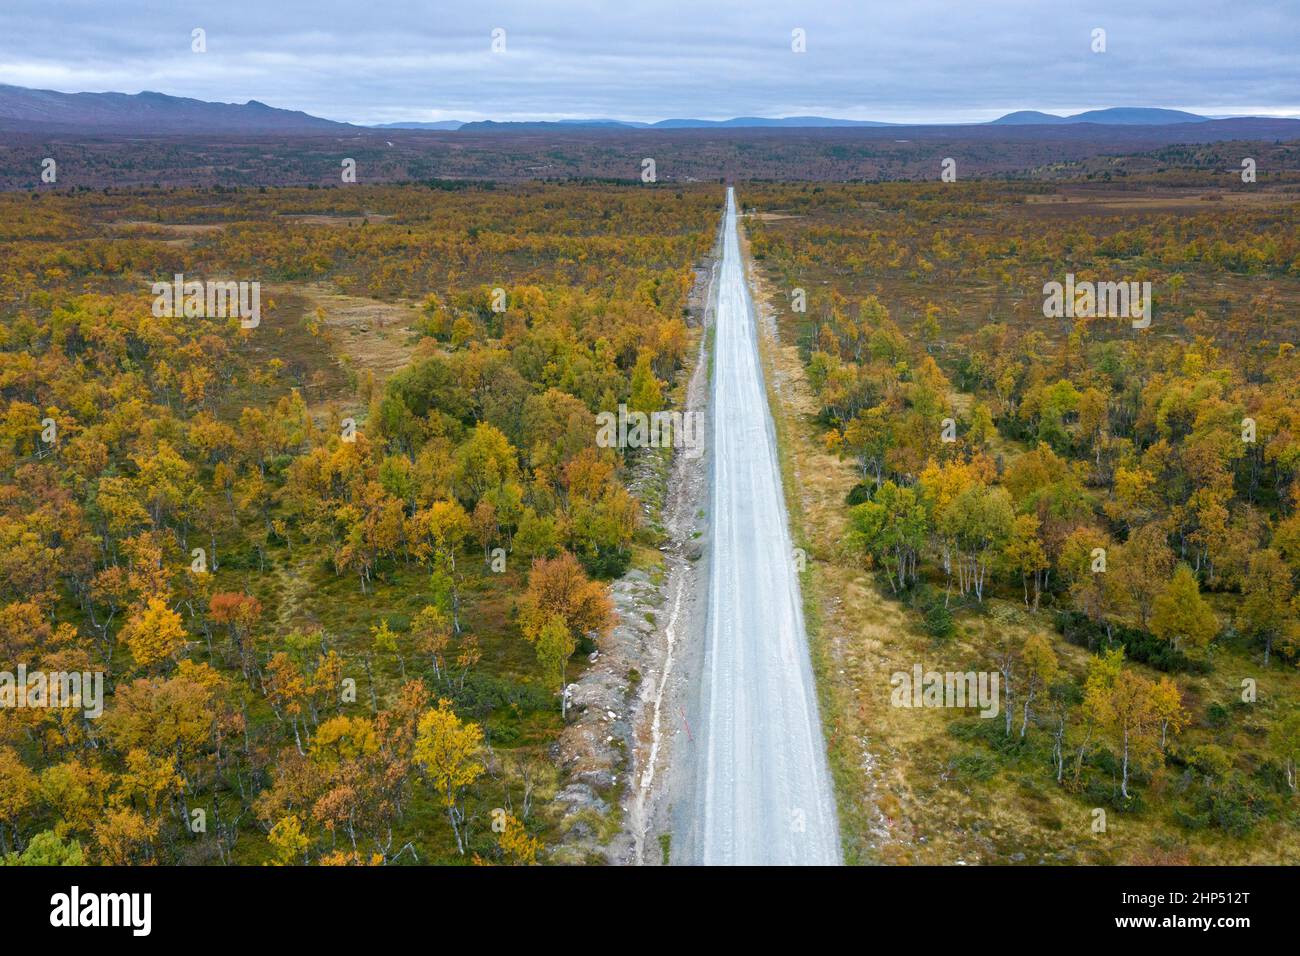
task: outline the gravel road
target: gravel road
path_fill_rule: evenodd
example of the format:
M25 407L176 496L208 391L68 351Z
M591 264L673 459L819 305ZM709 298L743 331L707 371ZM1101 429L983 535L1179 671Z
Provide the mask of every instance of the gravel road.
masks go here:
M694 862L706 864L827 865L840 863L838 828L813 679L772 426L757 347L753 305L746 283L738 239L734 191L729 187L718 289L712 390L711 507L708 588L696 773L698 839L690 841Z

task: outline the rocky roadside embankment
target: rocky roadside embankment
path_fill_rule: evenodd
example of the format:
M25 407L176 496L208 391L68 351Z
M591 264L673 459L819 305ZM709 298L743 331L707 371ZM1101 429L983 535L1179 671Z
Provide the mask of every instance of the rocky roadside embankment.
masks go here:
M649 568L632 568L609 586L618 621L609 636L602 639L583 674L567 687L570 718L553 752L561 773L561 785L554 801L559 810L561 840L550 849L549 862L563 864L656 862L644 845L656 804L656 772L667 760L665 725L677 621L694 606L693 569L700 555L701 515L707 489L707 456L686 454L682 449L643 449L634 464L629 488L642 503L643 523L659 532L661 563ZM690 324L700 330L699 349L676 410L708 418L708 334L712 318L711 292L718 251L717 246L697 269L691 297Z

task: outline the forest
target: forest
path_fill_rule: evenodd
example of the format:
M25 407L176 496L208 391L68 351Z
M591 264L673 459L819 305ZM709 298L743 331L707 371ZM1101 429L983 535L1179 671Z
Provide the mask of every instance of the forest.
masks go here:
M744 195L752 252L784 348L808 387L807 441L794 443L812 576L820 662L847 845L859 858L901 862L983 861L1177 863L1297 861L1300 632L1300 359L1295 350L1300 282L1300 201L1284 176L1264 189L1189 169L1139 172L1121 184L1082 175L1066 182L755 186ZM962 711L889 712L887 679L920 661L933 668L995 672L1002 678L1002 714L989 722ZM1108 317L1044 318L1044 294L1068 274L1094 281L1150 281L1154 300L1150 326ZM880 763L864 774L859 746L868 740Z
M956 158L959 176L1041 181L1089 176L1111 180L1160 171L1191 179L1200 174L1218 175L1250 155L1271 178L1296 177L1300 158L1296 120L1259 118L1189 126L948 126L896 128L755 129L751 128L631 130L557 127L497 132L350 129L345 138L338 133L211 133L78 136L71 132L6 131L0 115L0 189L41 190L43 160L57 157L58 183L78 189L336 186L345 157L355 162L359 183L455 188L486 182L519 183L538 181L636 184L644 157L656 159L658 182L675 186L728 182L864 182L936 179L944 156Z
M715 191L566 186L477 185L331 188L75 189L0 193L0 670L104 675L103 717L75 707L0 707L0 856L6 863L237 864L536 863L557 833L551 802L560 780L551 752L562 725L563 687L615 621L605 581L656 559L657 531L629 487L630 453L596 446L593 414L622 405L648 413L663 409L697 332L687 300L717 220ZM153 284L197 281L259 283L261 321L155 309Z
M697 295L722 210L716 183L430 181L358 186L59 187L0 194L0 673L102 674L103 715L74 707L0 707L0 859L9 864L527 864L553 861L575 825L559 803L568 776L556 748L571 719L565 687L595 661L618 619L610 585L627 572L663 573L656 492L644 454L597 442L596 415L674 409L704 333ZM790 386L774 402L797 538L809 557L804 595L847 859L853 862L1295 862L1300 741L1300 356L1300 209L1294 171L1239 182L1231 144L1066 162L1037 181L737 183L761 311L777 319L767 375ZM955 711L890 710L888 675L915 666L997 672L1003 697L997 721ZM1045 287L1065 280L1151 283L1152 320L1044 317ZM155 283L258 283L261 321L155 308ZM580 828L603 839L620 828L622 783L610 778Z

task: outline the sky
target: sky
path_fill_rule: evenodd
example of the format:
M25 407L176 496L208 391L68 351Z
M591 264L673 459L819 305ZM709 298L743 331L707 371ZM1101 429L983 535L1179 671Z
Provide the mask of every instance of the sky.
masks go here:
M1057 0L846 0L783 2L771 0L566 0L419 2L415 0L263 0L0 0L0 83L72 92L148 90L221 102L259 101L354 124L435 120L601 118L653 121L667 118L816 115L898 122L979 122L1022 108L1064 113L1115 106L1157 106L1214 115L1262 114L1300 116L1300 0ZM193 30L205 30L206 53L192 52ZM806 52L792 51L794 30L803 30ZM1096 29L1105 30L1105 52L1093 52ZM504 51L493 51L493 30L503 31Z

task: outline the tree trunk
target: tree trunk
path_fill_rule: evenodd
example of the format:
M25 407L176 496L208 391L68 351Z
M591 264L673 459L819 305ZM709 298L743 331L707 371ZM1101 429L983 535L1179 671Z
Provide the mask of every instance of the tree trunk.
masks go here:
M458 814L457 809L454 802L449 805L448 810L449 820L451 824L459 853L463 856L465 852L459 825Z
M1129 745L1128 734L1126 730L1123 740L1122 782L1121 791L1122 795L1126 800L1130 797L1127 789L1129 760Z

